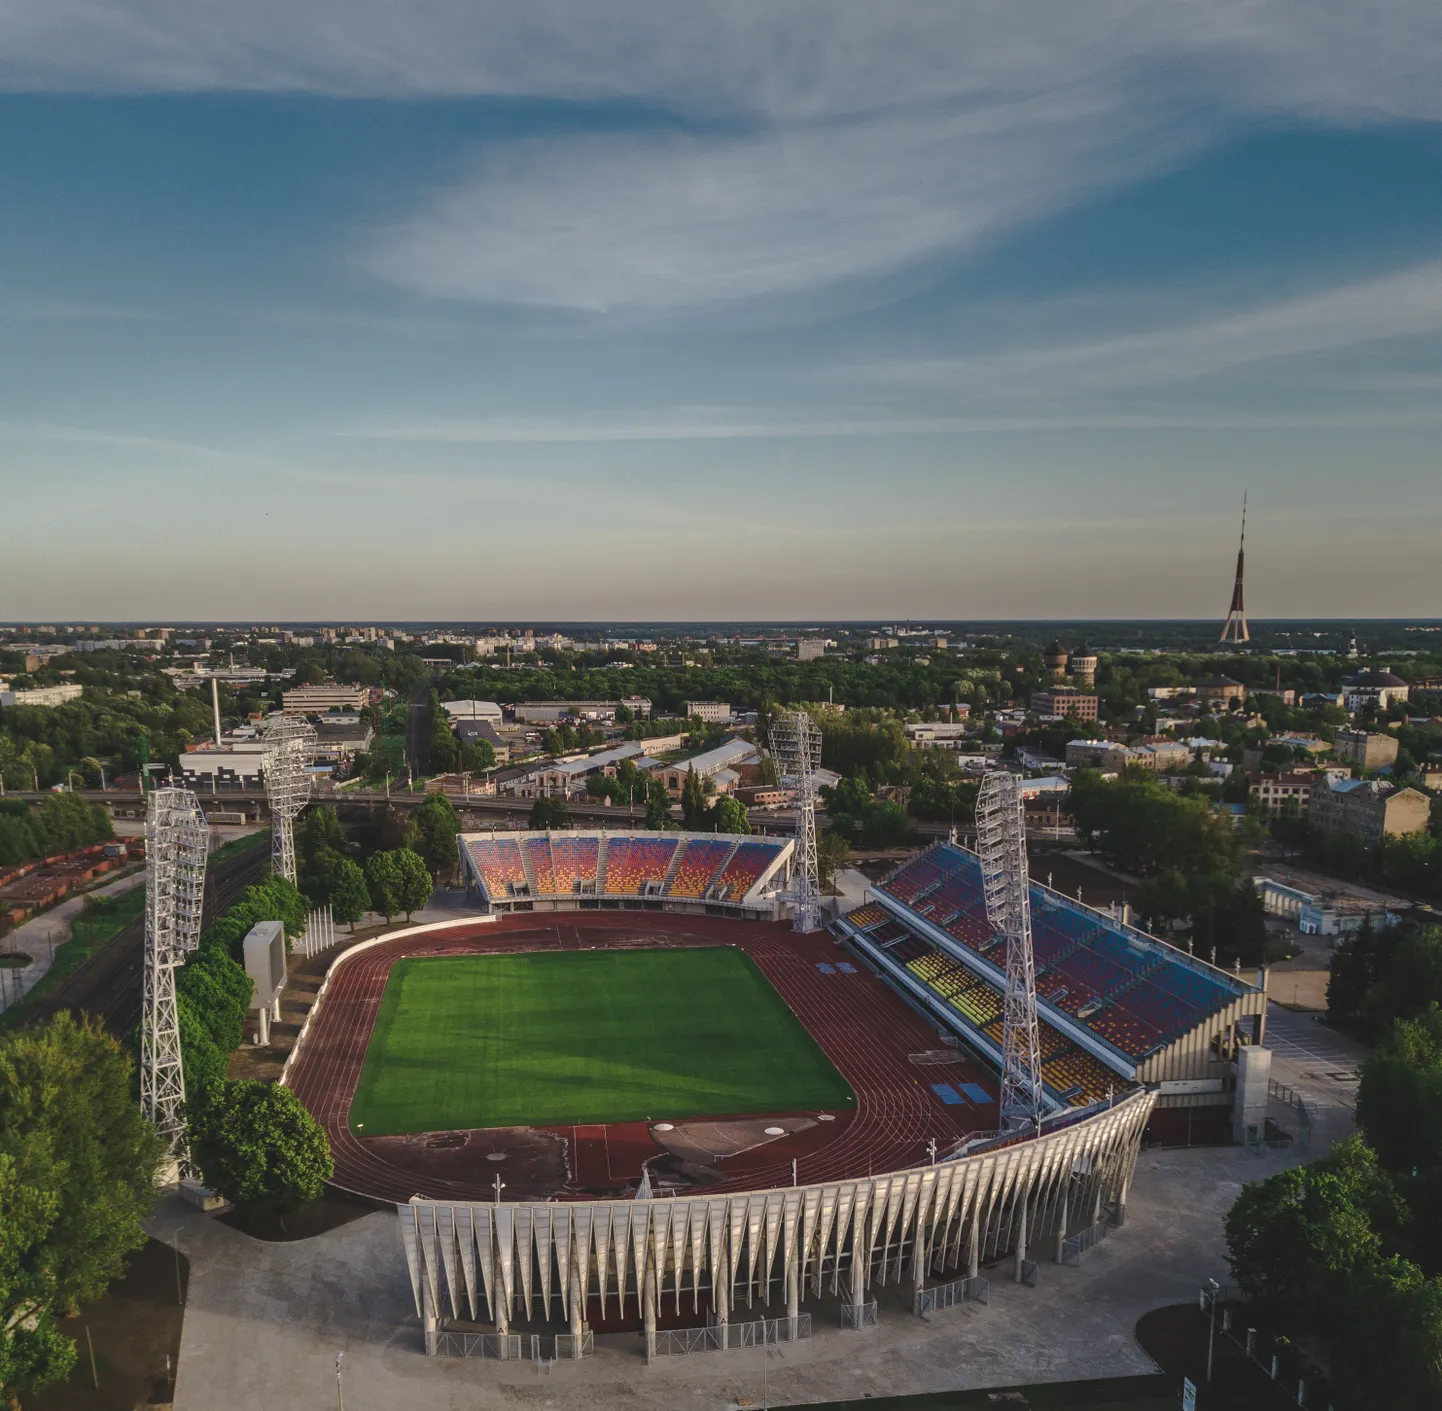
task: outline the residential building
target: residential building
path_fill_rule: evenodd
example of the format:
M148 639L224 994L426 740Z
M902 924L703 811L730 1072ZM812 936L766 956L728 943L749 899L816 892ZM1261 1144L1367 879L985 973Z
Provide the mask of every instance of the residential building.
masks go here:
M1194 692L1197 699L1226 709L1234 702L1241 702L1245 700L1247 692L1243 684L1225 675L1214 675L1194 685Z
M1314 787L1320 783L1325 787L1325 778L1312 773L1286 772L1249 774L1248 779L1248 797L1260 806L1265 807L1269 816L1275 818L1292 811L1302 815L1307 815Z
M1072 740L1066 744L1065 760L1067 765L1074 768L1093 768L1108 772L1119 772L1131 762L1131 752L1125 745L1111 741L1091 739L1087 740Z
M1334 749L1338 759L1357 766L1365 771L1374 771L1395 762L1399 752L1399 743L1396 737L1386 733L1370 732L1360 729L1339 729L1336 734Z
M816 660L824 657L826 649L826 643L824 639L802 639L797 640L797 661L804 661Z
M505 763L510 759L511 745L501 737L493 723L484 719L461 718L455 721L453 728L456 735L463 743L473 746L481 740L491 745L497 764Z
M1346 683L1343 694L1345 707L1349 713L1355 714L1371 706L1382 712L1389 710L1394 704L1407 703L1409 696L1409 688L1407 683L1393 673L1383 670L1363 672Z
M686 701L682 711L686 718L698 718L705 724L728 724L732 717L732 709L729 703L709 701Z
M1401 836L1425 831L1429 819L1431 799L1419 790L1386 785L1380 782L1354 779L1332 779L1326 787L1317 786L1311 794L1309 818L1313 826L1326 833L1355 831L1369 847L1376 847L1384 836Z
M316 715L333 710L360 710L369 702L369 693L365 687L332 683L298 686L285 691L282 696L282 712L289 715Z
M1163 773L1173 770L1184 770L1192 763L1192 752L1184 742L1152 739L1139 744L1131 748L1128 766L1146 769L1152 772Z
M1098 697L1069 687L1058 687L1035 692L1031 695L1031 710L1040 715L1050 717L1071 717L1082 722L1094 722L1098 720Z
M658 767L654 761L644 756L638 743L627 743L595 754L544 763L513 781L508 791L524 797L555 796L566 798L584 796L586 780L597 774L615 777L617 764L628 759L639 769L654 769Z
M0 691L0 706L8 708L24 706L51 708L81 698L84 687L74 682L59 685Z

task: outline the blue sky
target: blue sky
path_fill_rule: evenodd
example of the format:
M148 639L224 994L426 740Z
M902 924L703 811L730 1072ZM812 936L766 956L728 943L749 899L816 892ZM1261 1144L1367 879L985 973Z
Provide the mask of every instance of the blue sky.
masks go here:
M1279 3L715 4L248 3L207 10L176 0L12 0L0 17L0 618L558 618L1210 616L1225 610L1241 490L1250 489L1249 604L1254 615L1442 615L1442 401L1442 9L1415 3L1318 8Z

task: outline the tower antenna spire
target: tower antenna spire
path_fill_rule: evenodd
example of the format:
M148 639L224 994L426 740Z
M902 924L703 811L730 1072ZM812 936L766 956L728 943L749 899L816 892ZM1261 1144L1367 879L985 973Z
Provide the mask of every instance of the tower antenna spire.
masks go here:
M1241 525L1234 589L1228 614L1221 633L1220 642L1246 643L1251 639L1245 613L1244 594L1245 523L1246 519L1247 492L1244 488Z

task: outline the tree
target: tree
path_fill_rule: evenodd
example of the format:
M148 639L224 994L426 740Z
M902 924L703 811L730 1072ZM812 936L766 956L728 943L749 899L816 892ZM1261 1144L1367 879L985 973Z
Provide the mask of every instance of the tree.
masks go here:
M687 770L682 790L682 808L683 826L690 831L704 827L707 807L702 778L696 770Z
M434 885L434 880L426 864L418 854L408 849L401 849L394 855L400 878L400 885L397 899L408 920L413 912L425 906L429 899Z
M254 1080L227 1081L211 1103L190 1121L191 1153L206 1185L250 1212L264 1206L286 1212L320 1196L335 1167L325 1132L288 1087Z
M1345 1293L1349 1277L1383 1257L1383 1232L1395 1238L1406 1219L1406 1211L1372 1150L1356 1136L1338 1144L1326 1159L1284 1171L1264 1181L1247 1183L1225 1219L1229 1263L1240 1291L1283 1326L1334 1333L1352 1303Z
M845 838L831 831L818 840L817 849L818 883L823 887L831 885L838 870L848 865L851 857L851 846Z
M739 801L728 795L723 795L717 798L710 811L709 820L711 826L717 833L748 834L752 831L746 807Z
M1414 1173L1423 1178L1442 1177L1442 1010L1435 1001L1417 1018L1394 1020L1362 1066L1357 1103L1357 1120L1384 1168L1398 1175Z
M456 838L460 830L460 820L451 802L442 793L431 793L413 812L413 820L417 834L414 849L434 877L456 865Z
M647 782L646 803L646 825L648 829L663 830L672 826L669 796L663 782L657 778L652 778Z
M876 802L868 805L862 815L862 837L865 844L871 847L886 848L897 847L904 843L910 835L910 820L905 809L895 802Z
M1340 937L1332 954L1327 992L1327 1013L1331 1023L1343 1027L1353 1025L1361 1018L1367 994L1377 977L1379 959L1376 932L1369 914L1357 931Z
M384 916L387 924L401 908L402 875L397 859L398 850L374 853L366 862L365 874L372 910Z
M126 1255L146 1242L142 1223L154 1203L154 1182L165 1149L132 1096L132 1064L122 1048L92 1020L76 1021L63 1012L46 1023L0 1041L0 1387L9 1399L65 1375L74 1361L73 1345L57 1332L55 1319L100 1296L123 1269Z
M370 897L366 876L360 866L347 859L337 864L329 883L330 904L334 920L350 925L352 932L356 924L370 908Z
M530 812L528 827L533 830L564 829L571 827L571 819L564 799L559 797L543 796L535 799Z

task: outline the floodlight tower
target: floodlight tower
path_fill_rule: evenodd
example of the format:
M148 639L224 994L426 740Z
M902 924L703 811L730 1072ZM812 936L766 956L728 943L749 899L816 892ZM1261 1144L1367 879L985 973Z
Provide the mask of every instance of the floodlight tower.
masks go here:
M993 929L1006 940L1006 984L1003 1021L1003 1065L999 1124L1003 1131L1038 1134L1043 1111L1034 962L1029 911L1029 886L1023 806L1016 776L1000 771L985 776L976 803L977 840L988 919Z
M272 816L272 869L293 883L298 880L294 843L294 822L308 801L312 777L306 772L315 748L316 730L305 718L273 715L265 727L262 758L267 796Z
M173 971L197 945L200 933L209 835L207 822L194 792L185 789L163 788L152 791L147 798L147 863L140 1080L142 1110L164 1139L173 1162L184 1156L184 1084Z
M793 906L793 930L808 934L821 928L820 892L818 874L815 815L817 785L814 774L820 766L822 736L812 716L802 711L780 713L770 727L770 743L782 784L794 790L796 803L795 843L791 886L785 897Z

